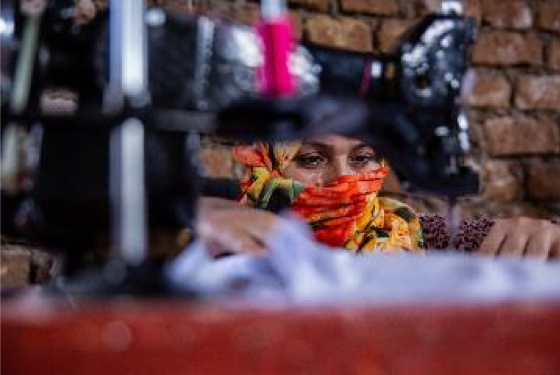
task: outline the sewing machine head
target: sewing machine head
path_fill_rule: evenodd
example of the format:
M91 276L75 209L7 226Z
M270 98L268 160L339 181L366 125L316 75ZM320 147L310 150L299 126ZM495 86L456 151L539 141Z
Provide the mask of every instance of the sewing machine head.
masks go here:
M469 83L467 50L475 39L475 26L472 20L461 15L461 2L444 0L442 13L427 16L405 34L393 51L387 54L373 54L331 49L307 44L304 50L293 52L294 56L302 55L306 74L301 74L301 64L295 65L304 89L294 98L271 100L250 98L235 102L220 113L218 134L249 141L260 138L275 139L306 136L327 132L357 135L370 139L378 153L387 159L407 189L432 194L454 197L478 193L478 177L468 166L465 159L470 149L468 120L462 108L461 99ZM308 83L318 82L318 90ZM337 111L345 114L336 117Z

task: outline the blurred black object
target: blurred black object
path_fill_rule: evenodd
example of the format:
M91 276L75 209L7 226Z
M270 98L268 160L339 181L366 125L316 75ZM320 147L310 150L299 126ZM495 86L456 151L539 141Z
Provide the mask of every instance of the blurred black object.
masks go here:
M193 162L198 150L194 133L199 131L196 117L164 110L158 111L169 98L158 84L161 80L159 74L151 74L158 109L150 101L137 105L125 98L121 108L114 110L114 103L104 104L107 98L112 99L109 89L110 52L109 47L109 23L107 17L98 17L86 26L74 24L74 1L54 1L44 2L45 9L31 9L26 11L23 4L6 1L2 3L2 20L11 27L4 28L2 34L2 136L14 127L26 130L38 121L42 129L41 141L37 146L39 155L32 186L2 190L2 201L10 203L11 210L2 209L3 228L17 235L23 235L64 250L91 246L101 233L108 238L110 219L110 137L128 117L141 119L145 125L147 135L144 146L148 212L151 229L177 229L192 225L199 183L197 167ZM43 112L40 99L45 90L52 87L69 89L78 95L76 112L68 114L52 114ZM28 97L22 105L14 105L14 98L21 86L19 71L26 57L28 61ZM34 48L29 48L29 31L33 23L36 42ZM151 44L161 43L161 37L155 32L149 34ZM158 49L153 49L148 60L159 60ZM191 72L173 71L180 78ZM187 56L189 46L187 42L186 49L177 51ZM154 63L154 71L159 72L160 65ZM5 143L14 143L3 136Z
M473 20L461 15L461 3L456 1L443 1L442 13L429 15L405 34L393 52L386 55L373 57L363 54L344 51L335 51L312 47L310 51L323 70L321 81L325 90L331 87L335 90L345 87L349 91L359 92L370 104L370 110L367 131L376 150L389 160L400 179L412 189L453 198L478 192L478 176L465 164L465 157L470 149L468 121L463 111L460 100L467 81L468 59L468 47L474 42L476 29Z
M467 67L467 48L474 38L474 26L470 20L454 12L428 16L407 34L393 53L382 56L310 46L298 46L290 58L290 67L299 85L299 96L280 100L259 98L256 77L262 58L258 38L251 28L226 24L210 18L169 12L155 7L133 19L143 33L127 34L114 26L123 26L102 15L87 25L75 25L73 0L38 1L45 9L25 9L24 2L2 1L2 132L3 154L12 149L17 155L21 141L7 134L30 133L31 125L39 123L42 130L40 141L33 143L38 155L29 184L21 185L19 176L22 169L17 157L3 158L2 228L52 245L68 253L81 252L101 237L108 237L115 207L111 206L112 173L111 140L131 118L144 128L140 154L145 161L141 178L145 183L148 224L150 231L176 229L192 224L201 182L197 164L198 134L212 132L243 141L300 138L321 132L334 132L369 136L377 150L388 159L401 178L410 182L411 187L433 193L455 196L478 191L476 175L465 166L463 158L469 147L468 124L458 101ZM74 113L53 115L42 111L40 99L45 90L52 87L69 89L78 95L78 105ZM129 73L140 66L144 70L136 75L145 90L134 96L114 84L116 66ZM144 62L142 54L132 61L126 51L140 51L147 49ZM5 189L4 175L13 182L13 188ZM5 168L8 159L16 161Z

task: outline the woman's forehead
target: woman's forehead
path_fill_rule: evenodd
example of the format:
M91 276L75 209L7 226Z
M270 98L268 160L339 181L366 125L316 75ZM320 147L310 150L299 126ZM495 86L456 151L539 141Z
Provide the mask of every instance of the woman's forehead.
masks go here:
M354 137L350 137L336 134L324 134L320 135L317 135L304 139L301 146L312 145L321 145L335 147L353 148L359 146L370 145L363 139Z

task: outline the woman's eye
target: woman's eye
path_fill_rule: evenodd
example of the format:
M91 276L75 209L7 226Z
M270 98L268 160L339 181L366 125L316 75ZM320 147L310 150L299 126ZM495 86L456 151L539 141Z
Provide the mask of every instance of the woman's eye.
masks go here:
M365 165L371 162L376 162L376 159L374 154L359 154L361 155L356 155L352 157L351 156L350 162L353 164L361 165Z
M296 158L296 162L301 166L305 168L314 168L319 166L323 164L326 160L325 158L319 155L301 155L297 157Z

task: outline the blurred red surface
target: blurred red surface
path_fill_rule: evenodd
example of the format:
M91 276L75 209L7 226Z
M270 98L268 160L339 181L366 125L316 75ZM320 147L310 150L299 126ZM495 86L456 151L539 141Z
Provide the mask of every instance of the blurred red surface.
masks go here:
M51 304L35 306L3 303L1 322L1 371L6 375L31 374L148 374L152 375L181 374L376 374L560 374L560 303L458 304L403 304L368 307L266 307L178 302L153 301L149 302L97 302L80 305L76 308L63 307Z

